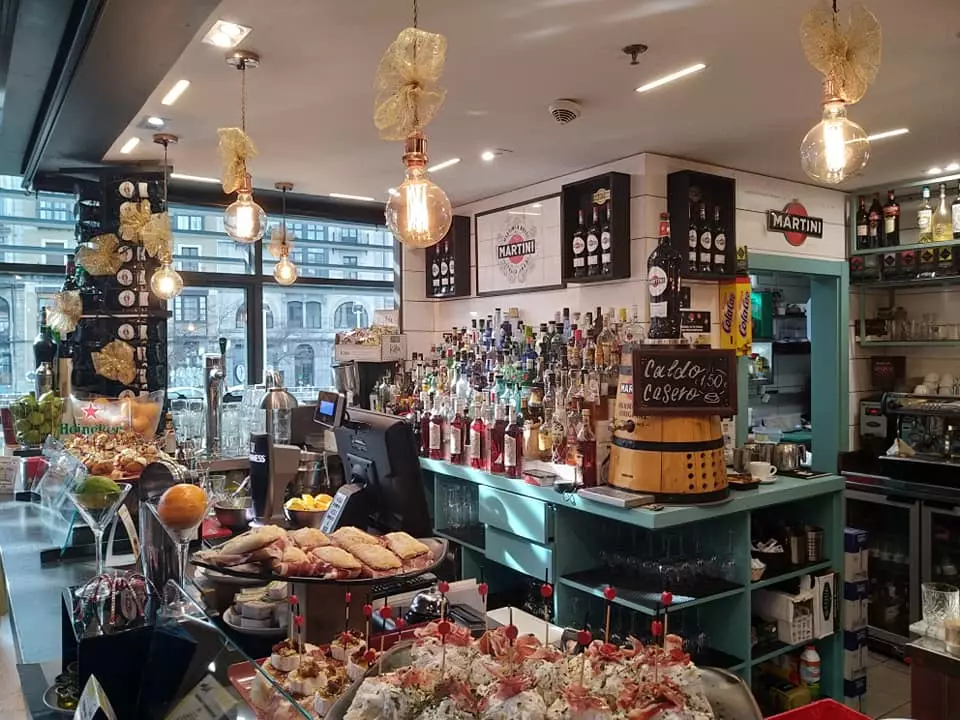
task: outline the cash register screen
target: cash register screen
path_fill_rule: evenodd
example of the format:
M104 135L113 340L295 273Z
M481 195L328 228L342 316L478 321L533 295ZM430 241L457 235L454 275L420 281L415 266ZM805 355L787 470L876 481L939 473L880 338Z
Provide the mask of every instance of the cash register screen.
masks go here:
M428 537L431 532L424 485L420 470L418 453L411 426L403 418L352 408L349 413L349 423L337 427L334 431L347 482L357 482L365 486L364 493L371 509L370 518L371 526L384 531L404 531L416 537Z

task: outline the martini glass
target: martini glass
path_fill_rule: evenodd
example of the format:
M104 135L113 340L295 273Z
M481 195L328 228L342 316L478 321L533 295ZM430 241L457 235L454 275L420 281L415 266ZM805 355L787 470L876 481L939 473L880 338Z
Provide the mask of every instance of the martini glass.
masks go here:
M103 575L104 571L103 542L103 535L106 528L114 518L117 512L132 487L129 483L118 483L119 490L103 491L84 491L86 482L82 481L66 492L68 496L93 533L95 538L97 577ZM98 597L102 594L108 595L109 591L105 586L101 586L101 590L94 591ZM87 595L81 588L77 594Z
M161 516L155 503L147 503L148 507L176 546L178 554L178 577L174 578L176 585L180 587L183 591L171 593L165 591L167 601L160 612L166 617L181 618L190 614L191 606L184 598L188 581L187 568L190 541L196 539L198 529L211 510L214 500L211 494L207 494L206 505L202 512L197 512L198 518L194 523L188 525L180 522L175 525L165 521Z

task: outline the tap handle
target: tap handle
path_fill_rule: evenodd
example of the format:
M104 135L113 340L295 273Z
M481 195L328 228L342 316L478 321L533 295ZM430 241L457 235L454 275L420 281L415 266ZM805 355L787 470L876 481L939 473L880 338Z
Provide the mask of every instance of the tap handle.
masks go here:
M219 345L221 356L225 358L226 354L227 342L227 338L223 337L219 337Z

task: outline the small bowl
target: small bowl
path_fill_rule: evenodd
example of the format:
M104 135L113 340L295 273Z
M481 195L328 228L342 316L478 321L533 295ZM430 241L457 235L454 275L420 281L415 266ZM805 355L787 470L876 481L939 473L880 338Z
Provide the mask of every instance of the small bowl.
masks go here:
M293 510L284 506L284 514L289 522L298 527L310 527L319 529L325 515L326 511L312 510Z
M226 499L215 503L214 508L216 517L221 526L230 530L246 530L253 517L252 499L248 497Z

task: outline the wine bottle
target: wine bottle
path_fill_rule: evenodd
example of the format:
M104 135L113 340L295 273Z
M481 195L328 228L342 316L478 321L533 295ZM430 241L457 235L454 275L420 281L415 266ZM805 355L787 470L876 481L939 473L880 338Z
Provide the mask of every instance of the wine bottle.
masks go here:
M888 200L883 209L884 226L883 226L885 246L899 246L900 218L900 205L896 202L894 190L888 190Z
M604 277L613 274L612 248L612 237L610 229L610 215L609 203L605 207L604 218L601 227L600 239L601 255L601 273ZM960 195L957 200L960 201Z
M699 206L699 219L698 223L699 235L699 259L698 268L701 273L710 273L712 269L712 261L713 239L711 228L707 220L705 203L701 202Z
M600 231L598 213L598 207L594 205L591 225L587 232L586 242L587 264L587 276L597 276L600 272Z
M719 206L714 206L713 231L713 244L714 250L712 272L721 273L726 273L726 232L721 222Z
M858 209L856 215L856 248L859 250L867 249L868 227L868 214L866 208L865 200L864 196L860 196L859 199Z
M573 273L574 277L584 277L586 274L586 240L585 242L586 231L584 226L583 211L579 209L578 214L578 224L573 236L572 241Z
M693 201L691 201L688 208L688 217L689 221L688 228L688 253L687 268L690 273L696 273L698 269L698 257L699 235Z
M671 245L669 213L660 213L660 239L658 245L649 256L648 261L649 325L648 338L655 340L680 339L680 266L683 258Z
M868 230L867 247L872 249L881 247L881 221L883 214L883 210L879 200L879 195L875 194L868 212Z

